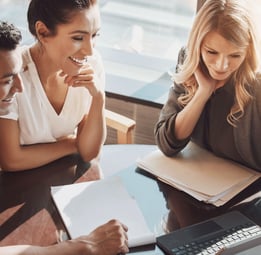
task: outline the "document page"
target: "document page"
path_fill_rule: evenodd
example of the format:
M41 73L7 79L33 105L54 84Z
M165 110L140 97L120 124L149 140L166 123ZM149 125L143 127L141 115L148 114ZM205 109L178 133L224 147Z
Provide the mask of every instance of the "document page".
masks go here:
M154 233L150 231L141 210L138 205L135 199L130 196L123 183L120 177L110 177L102 180L79 183L69 185L57 186L51 188L51 193L54 201L58 209L71 238L75 238L87 234L99 226L112 219L117 219L128 226L129 247L132 247L155 243L155 237Z

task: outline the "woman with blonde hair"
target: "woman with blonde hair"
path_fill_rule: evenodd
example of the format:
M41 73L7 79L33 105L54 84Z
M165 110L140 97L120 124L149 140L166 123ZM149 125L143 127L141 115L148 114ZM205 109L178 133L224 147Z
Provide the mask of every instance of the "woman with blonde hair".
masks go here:
M250 17L250 13L243 1L231 0L207 0L196 15L189 37L187 46L180 50L176 72L173 76L174 85L170 88L168 99L163 108L155 128L156 143L165 155L173 156L183 149L187 144L191 140L218 155L255 169L261 172L261 148L260 144L261 136L260 130L261 124L261 76L258 72L258 58L259 54L257 44L256 33Z

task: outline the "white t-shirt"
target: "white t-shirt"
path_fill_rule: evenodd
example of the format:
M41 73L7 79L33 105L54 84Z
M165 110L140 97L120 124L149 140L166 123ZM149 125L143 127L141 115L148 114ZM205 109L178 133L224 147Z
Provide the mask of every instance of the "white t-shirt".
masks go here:
M82 87L75 88L69 87L63 107L60 113L58 115L50 103L41 84L37 70L30 54L29 48L28 46L23 48L23 66L25 67L25 71L21 75L24 86L23 92L16 95L16 101L11 108L9 113L0 117L9 119L18 120L20 131L20 144L25 145L31 144L53 142L62 137L74 134L78 125L86 114L88 114L90 107L92 98L87 89ZM105 78L104 71L101 57L96 50L95 55L95 72L99 77L100 84L97 85L104 90Z

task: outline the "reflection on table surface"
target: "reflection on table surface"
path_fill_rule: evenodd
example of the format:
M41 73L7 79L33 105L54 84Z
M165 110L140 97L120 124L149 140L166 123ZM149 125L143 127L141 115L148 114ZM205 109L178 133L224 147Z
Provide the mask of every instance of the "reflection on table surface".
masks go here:
M21 172L11 173L0 171L0 245L17 244L24 244L29 243L43 245L47 245L56 242L56 229L63 229L62 223L51 199L50 192L50 186L67 184L72 183L83 178L90 166L89 163L83 163L78 155L71 155L71 156L63 158L40 168Z
M166 205L169 210L167 216L165 220L165 231L169 232L194 224L219 215L226 212L230 210L238 210L242 212L254 221L260 225L261 225L261 198L260 185L261 183L260 180L234 198L226 204L224 206L218 207L200 202L193 198L183 192L171 187L168 185L158 181L159 188L163 194L166 200ZM243 199L248 197L255 194L252 199L242 201Z
M218 208L198 201L188 195L154 179L154 177L147 174L141 169L137 168L136 160L157 148L153 145L105 145L102 152L100 168L96 166L83 162L79 156L75 154L56 161L43 167L18 173L0 173L0 245L15 244L23 244L27 243L45 245L51 244L56 242L56 230L65 230L62 222L50 196L50 186L67 184L98 179L101 167L105 178L110 176L117 175L121 177L129 193L135 198L143 213L149 227L156 235L160 235L170 231L178 229L220 214L234 208L240 210L256 222L261 225L261 203L260 180L247 189L224 206ZM146 254L163 254L161 250L155 245L151 245L144 247L139 247L131 250L131 253Z

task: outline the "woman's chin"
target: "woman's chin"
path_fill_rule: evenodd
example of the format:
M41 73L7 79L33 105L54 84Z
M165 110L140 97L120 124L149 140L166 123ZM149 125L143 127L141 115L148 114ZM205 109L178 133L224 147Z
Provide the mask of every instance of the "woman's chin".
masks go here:
M230 74L231 73L226 72L222 73L218 73L213 71L211 73L210 71L210 76L215 80L220 81L227 80L229 78Z
M75 76L79 74L81 67L75 68L76 67L72 68L69 68L63 69L63 73L64 73L69 76Z

